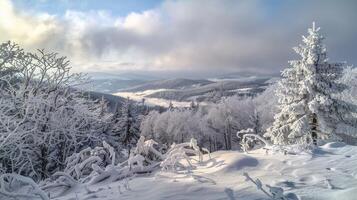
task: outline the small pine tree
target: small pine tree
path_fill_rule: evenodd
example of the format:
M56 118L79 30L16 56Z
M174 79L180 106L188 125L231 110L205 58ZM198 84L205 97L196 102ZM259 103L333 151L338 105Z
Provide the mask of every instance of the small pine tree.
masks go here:
M136 143L139 137L139 131L141 120L141 116L138 109L139 106L133 106L131 101L128 97L125 102L116 104L114 112L111 116L107 130L105 131L108 138L106 139L110 145L114 147L119 152L123 146L129 151Z
M121 124L121 107L118 102L115 105L114 113L112 115L109 121L108 125L109 125L107 130L106 131L107 134L109 138L107 141L109 142L109 144L117 149L118 145L122 143L121 142L120 140L122 131Z
M129 150L135 145L139 137L139 127L135 117L133 115L133 108L131 100L128 97L127 99L123 105L121 111L121 116L119 122L119 126L122 131L122 135L121 140L124 145L128 147Z
M173 101L170 101L168 107L169 112L170 111L174 110L174 106L172 102Z
M316 28L313 22L313 27L308 30L308 36L303 38L303 44L293 49L301 56L301 60L295 60L290 62L290 67L282 71L282 75L283 79L279 82L279 86L276 92L279 98L279 104L280 112L275 117L275 121L272 126L267 130L266 137L270 137L274 144L317 144L317 138L336 138L335 131L339 123L345 123L342 116L348 115L349 107L346 103L336 98L333 94L338 94L347 87L337 81L342 75L344 67L344 63L329 63L327 57L326 49L323 43L324 38L320 33L320 28Z

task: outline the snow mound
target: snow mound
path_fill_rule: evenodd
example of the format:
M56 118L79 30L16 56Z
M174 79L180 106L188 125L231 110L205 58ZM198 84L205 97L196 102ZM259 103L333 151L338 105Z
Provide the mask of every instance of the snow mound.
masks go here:
M357 187L353 188L351 188L343 190L339 191L341 192L336 192L336 196L335 194L334 197L335 199L344 200L349 200L356 199L357 197L356 198L357 191Z
M346 146L346 144L342 142L330 142L332 143L328 143L322 146L322 148L340 148Z
M235 171L240 170L242 170L248 167L254 167L258 166L259 162L256 158L250 157L251 156L242 155L232 163L228 165L224 169L225 172Z

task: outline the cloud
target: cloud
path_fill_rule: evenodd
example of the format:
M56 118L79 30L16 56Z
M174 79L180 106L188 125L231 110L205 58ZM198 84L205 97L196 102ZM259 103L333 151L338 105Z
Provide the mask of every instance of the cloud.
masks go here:
M11 39L26 46L35 46L40 45L38 48L46 43L50 42L49 37L62 31L56 20L54 16L44 13L40 13L33 15L33 13L27 13L16 10L13 6L9 0L0 1L0 33L1 31L0 39L2 41Z
M205 73L222 73L234 71L247 71L263 73L276 73L286 65L288 60L294 57L292 47L300 42L300 38L312 21L316 20L328 37L326 43L333 59L346 60L353 64L357 61L355 54L357 46L357 26L350 21L357 18L356 9L357 3L347 0L339 2L327 0L305 1L294 2L290 1L264 1L260 0L240 1L231 1L227 0L219 1L165 1L158 7L138 13L134 12L124 16L117 16L109 11L99 10L84 11L68 10L62 15L58 16L32 11L16 10L9 0L1 0L0 5L0 40L13 40L30 49L43 48L58 52L70 58L76 71L109 71L132 70L170 70L193 71Z
M120 21L117 21L116 25L118 28L122 28L127 30L131 30L135 32L136 33L146 35L154 32L157 31L160 26L160 14L157 12L150 10L151 11L146 11L140 14L138 13L130 13L120 24Z

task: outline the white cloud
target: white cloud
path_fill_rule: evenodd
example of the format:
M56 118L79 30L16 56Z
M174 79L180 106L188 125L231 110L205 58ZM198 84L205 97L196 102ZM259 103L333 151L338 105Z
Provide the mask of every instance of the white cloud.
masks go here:
M69 57L76 71L85 71L149 70L177 70L216 71L220 73L227 71L249 71L268 72L277 71L283 67L291 56L291 47L299 42L299 35L303 34L305 30L312 20L317 20L322 26L322 30L328 34L328 40L331 48L339 48L333 56L346 55L340 59L352 59L352 63L356 61L354 56L356 41L355 36L357 32L356 25L346 23L357 15L354 9L355 2L349 1L339 4L333 1L303 1L299 3L283 3L273 11L268 9L265 1L254 0L246 1L188 1L167 1L157 8L138 13L134 12L124 16L116 16L108 11L99 10L82 12L70 9L61 16L56 16L45 13L38 13L15 9L10 0L0 0L0 41L12 40L30 49L43 48L58 52Z
M2 41L10 39L23 45L28 47L33 46L37 46L38 44L42 44L49 39L49 36L56 33L61 32L61 28L58 24L55 17L46 13L39 13L35 15L30 15L30 13L26 13L21 11L17 11L9 0L2 0L0 3L0 40Z
M134 12L125 17L122 23L117 23L116 25L120 28L122 27L128 30L130 30L136 33L143 34L152 34L159 30L160 24L160 17L159 13L153 10L149 10L142 13L136 13Z

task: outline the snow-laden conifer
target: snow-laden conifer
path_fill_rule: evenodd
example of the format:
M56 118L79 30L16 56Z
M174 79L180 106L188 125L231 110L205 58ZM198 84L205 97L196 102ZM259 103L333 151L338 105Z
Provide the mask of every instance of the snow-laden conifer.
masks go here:
M291 66L282 71L282 79L276 92L279 98L279 104L280 112L275 117L275 122L268 130L265 136L270 137L274 144L291 144L295 143L302 144L309 144L316 143L318 138L324 139L327 138L332 138L336 139L337 135L335 133L336 129L343 124L352 127L353 123L348 117L352 107L345 102L337 98L339 93L346 89L346 85L339 83L338 80L342 76L345 63L332 63L328 62L326 47L323 43L324 38L320 32L320 28L316 28L314 22L312 28L308 28L308 36L303 36L303 43L294 49L301 59L288 62Z

